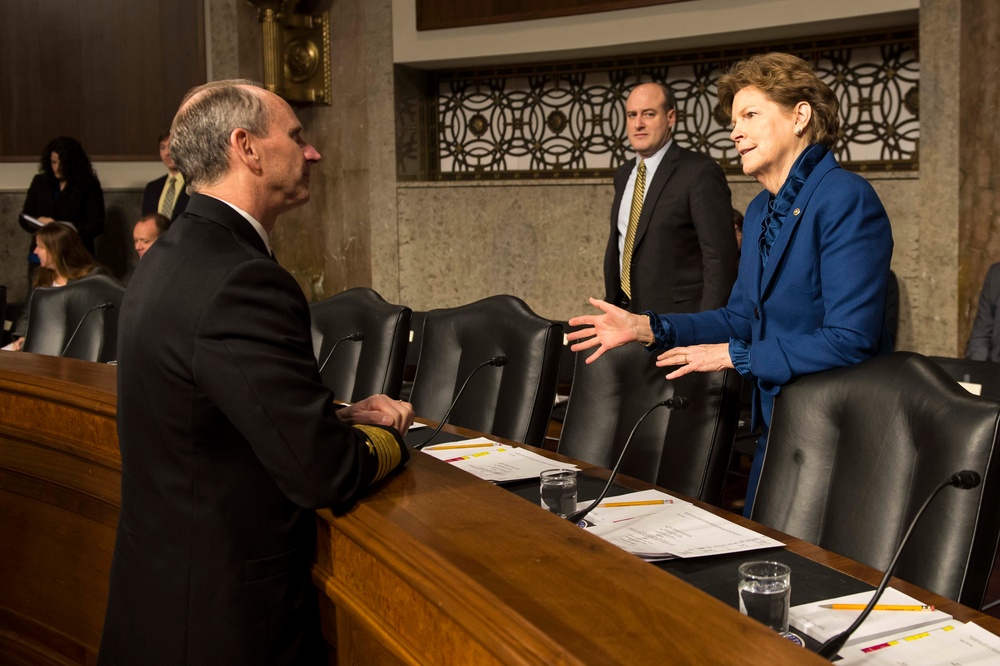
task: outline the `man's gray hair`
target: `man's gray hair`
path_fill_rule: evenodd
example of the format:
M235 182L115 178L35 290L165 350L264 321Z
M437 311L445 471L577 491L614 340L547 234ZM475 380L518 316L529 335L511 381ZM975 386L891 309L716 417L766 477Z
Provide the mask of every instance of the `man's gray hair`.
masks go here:
M212 82L193 88L186 94L172 123L170 149L171 157L189 185L195 190L217 183L229 169L229 140L233 131L239 127L256 137L267 137L269 122L269 112L262 95L248 87L261 88L260 84L244 79L233 79Z

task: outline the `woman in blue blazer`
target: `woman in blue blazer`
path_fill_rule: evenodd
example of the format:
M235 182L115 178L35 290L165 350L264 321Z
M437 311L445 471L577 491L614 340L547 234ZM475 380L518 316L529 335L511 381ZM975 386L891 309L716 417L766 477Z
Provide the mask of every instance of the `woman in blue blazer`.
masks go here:
M665 377L669 380L691 372L734 368L754 384L754 426L763 425L751 469L745 513L749 514L761 469L773 401L783 385L798 376L852 364L891 350L892 344L884 322L885 299L893 244L889 220L876 193L866 179L841 169L831 151L839 129L838 102L832 90L800 58L779 52L751 57L734 65L718 82L720 106L733 118L732 138L741 157L744 173L757 179L765 188L748 206L745 217L745 238L737 281L725 308L694 314L659 315L649 312L635 316L601 300L590 299L604 314L573 318L569 324L588 327L569 335L575 351L597 347L587 362L594 362L606 349L635 341L662 352L655 363L659 366L680 366Z

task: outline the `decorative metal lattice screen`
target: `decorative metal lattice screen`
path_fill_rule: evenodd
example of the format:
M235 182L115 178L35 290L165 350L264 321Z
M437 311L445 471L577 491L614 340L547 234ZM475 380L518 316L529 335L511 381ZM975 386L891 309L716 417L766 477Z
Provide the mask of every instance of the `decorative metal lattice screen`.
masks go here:
M843 165L858 170L914 169L917 165L919 129L919 61L916 29L886 34L835 38L803 44L691 54L654 56L610 63L578 63L439 75L429 84L436 95L436 107L426 115L433 120L431 177L441 179L566 177L604 175L631 157L626 136L624 102L631 87L641 81L656 81L668 84L676 96L678 118L674 136L681 145L712 154L730 173L738 171L738 160L730 138L730 120L717 104L715 82L726 66L752 53L773 50L789 51L805 58L838 95L843 126L834 152Z

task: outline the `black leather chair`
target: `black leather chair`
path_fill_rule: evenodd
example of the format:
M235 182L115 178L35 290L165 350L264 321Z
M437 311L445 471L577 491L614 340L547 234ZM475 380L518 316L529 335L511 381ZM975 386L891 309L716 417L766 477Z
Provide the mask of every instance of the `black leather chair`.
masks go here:
M422 338L424 319L426 315L426 311L415 311L411 313L409 339L404 367L402 387L400 393L400 398L404 400L409 401L416 370Z
M621 473L654 483L674 492L715 504L720 500L733 446L739 415L739 401L742 379L735 371L690 374L668 382L664 377L668 370L655 367L655 355L634 344L611 349L589 366L585 361L590 351L577 353L575 374L558 450L561 454L610 468L617 460L631 430L642 414L659 401L676 396L688 397L689 407L679 410L657 409L649 415L636 432L621 468Z
M850 367L803 377L782 388L775 404L761 479L751 516L755 520L881 570L887 567L908 525L933 488L959 470L970 469L982 474L982 486L969 490L946 488L927 510L901 555L896 576L977 609L982 605L1000 534L1000 474L995 448L1000 417L1000 403L973 396L959 386L935 363L917 354L899 352Z
M1000 363L955 358L937 357L930 357L931 360L944 369L947 374L957 381L980 385L980 397L1000 400Z
M116 360L117 353L118 316L125 289L117 280L106 275L93 275L72 281L62 287L36 288L31 299L23 351L41 354L102 362ZM111 304L106 308L99 308L104 304Z
M7 289L5 285L0 285L0 345L5 345L6 343L7 332L6 323L6 305Z
M552 321L561 327L562 335L556 397L550 419L561 424L564 421L575 370L575 361L576 355L571 349L573 343L566 338L567 334L582 327L570 327L567 321L557 321ZM550 432L550 441L552 436Z
M559 326L538 316L519 298L500 294L457 308L430 310L425 317L420 353L410 399L418 416L434 419L442 418L467 377L478 365L497 355L505 355L509 361L501 368L485 367L471 380L449 419L450 423L536 446L542 447L555 394L562 334Z
M317 362L321 365L330 356L321 374L322 381L341 400L352 402L377 393L384 393L395 398L399 397L408 344L411 309L388 303L376 291L359 286L310 305ZM364 333L362 341L344 341L333 351L336 342L356 332Z

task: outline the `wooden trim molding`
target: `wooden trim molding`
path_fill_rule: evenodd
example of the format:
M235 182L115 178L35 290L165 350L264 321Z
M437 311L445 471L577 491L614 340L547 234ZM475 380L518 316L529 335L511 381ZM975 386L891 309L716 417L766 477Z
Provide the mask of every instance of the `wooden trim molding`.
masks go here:
M458 0L416 0L417 30L422 31L485 25L615 11L683 2L690 0L507 0L500 2Z

